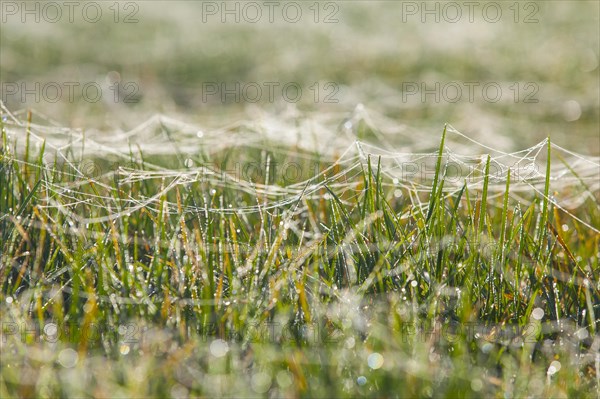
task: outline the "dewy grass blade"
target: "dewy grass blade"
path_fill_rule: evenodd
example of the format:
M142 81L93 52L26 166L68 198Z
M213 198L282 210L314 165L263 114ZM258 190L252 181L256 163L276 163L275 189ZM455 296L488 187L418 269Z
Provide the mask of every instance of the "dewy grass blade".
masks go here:
M544 244L546 233L546 226L548 219L548 213L550 197L550 190L551 168L551 147L550 138L548 137L546 141L547 151L547 158L545 176L544 190L543 197L541 219L539 225L539 229L537 237L537 243L538 247L536 257L539 262L541 259L542 251Z
M447 129L445 125L440 142L439 149L437 156L434 179L433 184L431 191L428 212L426 219L426 223L428 223L433 213L434 209L435 202L438 196L437 189L438 188L440 172L441 168Z

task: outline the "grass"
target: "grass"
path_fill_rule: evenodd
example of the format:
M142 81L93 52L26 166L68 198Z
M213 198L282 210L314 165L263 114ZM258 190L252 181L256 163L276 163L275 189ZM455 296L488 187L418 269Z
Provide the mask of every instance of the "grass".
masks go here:
M43 144L35 151L29 127L23 151L3 123L0 178L0 308L2 321L0 397L184 397L188 396L273 397L596 397L599 393L598 320L600 316L599 257L600 235L585 225L600 226L599 194L583 183L577 188L588 198L578 207L566 212L550 200L553 190L550 140L543 191L512 196L517 177L508 175L499 194L491 191L490 156L476 168L481 186L464 183L458 190L450 189L445 151L446 129L441 138L433 180L397 183L388 176L383 159L374 156L351 166L309 153L268 143L197 153L193 163L219 165L221 170L232 170L233 163L264 165L253 181L231 181L220 175L184 180L184 173L156 173L175 170L182 159L150 156L131 148L127 166L90 178L73 167L83 160L73 151L50 155ZM309 180L286 181L273 166L293 163L301 170L323 171ZM99 156L92 161L104 171L112 160Z
M139 2L138 24L115 23L107 2L100 22L25 23L16 14L0 25L0 83L25 84L31 94L3 92L0 128L0 397L501 397L600 397L600 292L600 205L598 175L598 1L523 2L521 18L535 6L537 23L514 23L512 2L503 3L504 18L498 24L485 21L477 6L475 21L424 23L419 15L404 20L401 2L339 2L338 24L314 24L307 3L302 23L236 24L199 18L202 5L191 2ZM305 93L299 103L204 100L202 86L206 83L298 83ZM418 94L406 97L404 83L425 84L429 89L436 84L478 82L473 102L465 89L459 102ZM114 100L109 82L115 76L138 89L134 103ZM31 88L53 82L64 88L61 100L37 99ZM488 82L498 82L504 90L501 102L483 100L480 88ZM81 86L92 81L103 87L102 101L83 100ZM476 141L466 143L450 128L432 136L448 120ZM194 119L205 132L189 131L174 119ZM128 130L158 112L170 116L132 131ZM325 102L326 83L335 83L337 104ZM67 95L67 82L79 83L72 100ZM576 119L569 110L574 101L581 112ZM534 87L536 102L524 101ZM316 81L322 98L313 97Z

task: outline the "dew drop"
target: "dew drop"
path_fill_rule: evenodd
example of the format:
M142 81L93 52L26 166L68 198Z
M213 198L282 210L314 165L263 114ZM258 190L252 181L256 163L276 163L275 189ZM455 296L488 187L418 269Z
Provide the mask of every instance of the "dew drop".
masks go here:
M566 121L570 122L577 121L581 117L582 113L581 106L577 101L573 100L568 100L570 101L565 102L563 106L563 116Z
M558 372L561 368L561 364L560 362L555 360L556 361L552 361L547 371L548 376L549 375L552 375Z
M536 308L532 311L531 316L536 320L540 320L543 318L544 314L544 313L543 309L539 308Z
M227 342L221 339L217 339L213 341L212 341L210 345L210 351L213 356L219 358L225 356L229 350L229 346L228 346Z
M130 351L130 346L126 344L122 344L119 349L119 352L123 355L127 355Z
M369 367L374 370L381 368L384 362L384 358L381 354L377 353L373 353L369 355L367 362Z
M59 364L66 368L71 368L75 366L79 360L77 352L73 349L69 348L62 350L59 354L57 359Z

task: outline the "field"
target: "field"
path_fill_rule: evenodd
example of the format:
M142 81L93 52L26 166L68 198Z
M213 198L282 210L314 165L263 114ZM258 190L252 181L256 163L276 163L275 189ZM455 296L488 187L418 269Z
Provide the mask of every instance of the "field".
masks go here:
M421 14L424 2L333 2L299 3L304 18L292 23L290 13L254 23L247 2L227 2L233 14L222 13L225 2L94 2L105 14L95 23L75 12L75 21L48 22L54 14L40 6L40 22L27 21L20 2L3 2L0 31L1 102L0 195L0 397L316 397L499 397L600 397L600 188L599 7L597 2L479 2L471 22L465 13L456 21L446 3L428 2L436 14ZM496 5L503 11L498 21L481 11ZM97 97L81 87L100 89Z

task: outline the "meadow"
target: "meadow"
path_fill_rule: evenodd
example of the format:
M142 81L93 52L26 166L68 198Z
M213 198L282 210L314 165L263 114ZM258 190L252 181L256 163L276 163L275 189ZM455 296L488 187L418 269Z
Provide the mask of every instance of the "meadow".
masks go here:
M218 4L131 2L137 23L125 24L108 3L101 3L107 19L97 22L23 23L4 8L0 60L2 89L0 167L0 397L475 397L598 397L600 393L600 160L597 2L500 2L505 18L496 24L476 13L475 22L424 21L415 9L384 1L371 4L361 1L302 4L306 19L295 25L284 18L273 23L222 22ZM44 87L67 87L78 81L75 97L50 101ZM101 86L102 100L93 102L79 88L87 83ZM503 95L495 101L478 88L498 85ZM279 91L287 85L303 90L299 101L289 100L295 91ZM475 86L474 98L455 97L457 84L465 95ZM258 86L264 95L253 101ZM274 98L264 97L272 85Z

